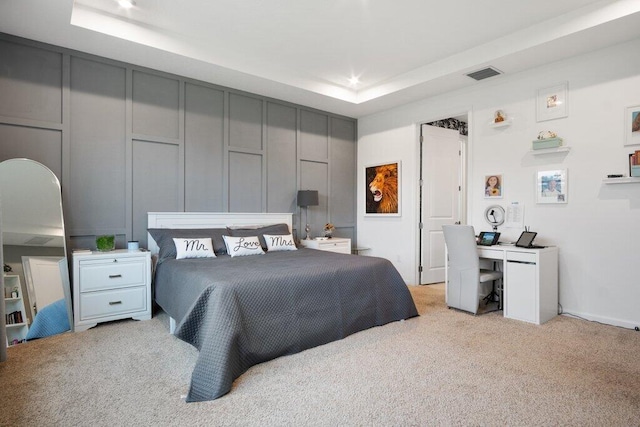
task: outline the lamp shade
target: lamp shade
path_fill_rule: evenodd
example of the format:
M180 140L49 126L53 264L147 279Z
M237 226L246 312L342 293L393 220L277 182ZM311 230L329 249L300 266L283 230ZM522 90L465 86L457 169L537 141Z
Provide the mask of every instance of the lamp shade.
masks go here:
M319 204L318 191L316 190L299 190L297 194L297 205L302 207L311 206L315 206Z

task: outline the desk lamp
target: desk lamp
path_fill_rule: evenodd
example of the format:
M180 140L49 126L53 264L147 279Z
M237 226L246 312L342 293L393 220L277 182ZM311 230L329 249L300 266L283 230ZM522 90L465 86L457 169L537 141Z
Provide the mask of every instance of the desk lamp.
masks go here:
M297 194L297 203L300 207L305 209L305 214L306 224L305 229L306 235L305 240L310 240L310 227L308 221L308 206L316 206L319 204L318 191L316 190L299 190Z

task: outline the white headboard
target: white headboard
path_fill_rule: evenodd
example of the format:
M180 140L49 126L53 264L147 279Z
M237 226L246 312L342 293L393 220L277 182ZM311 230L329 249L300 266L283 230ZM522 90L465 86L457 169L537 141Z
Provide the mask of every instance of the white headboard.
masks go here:
M148 228L171 228L175 229L202 228L219 228L247 226L245 227L258 226L286 223L291 231L292 229L292 213L240 213L218 212L148 212ZM159 248L156 243L150 235L148 235L148 248L153 254L157 253Z

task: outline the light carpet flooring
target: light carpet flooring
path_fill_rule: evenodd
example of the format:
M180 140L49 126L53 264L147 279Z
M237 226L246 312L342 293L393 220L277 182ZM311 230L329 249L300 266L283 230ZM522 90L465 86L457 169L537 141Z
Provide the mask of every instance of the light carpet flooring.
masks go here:
M0 364L0 426L222 426L231 425L274 426L399 426L460 425L487 426L640 426L640 332L560 316L540 326L503 318L501 311L477 316L445 308L443 285L410 287L421 316L354 334L346 339L255 366L237 380L231 392L216 401L186 404L184 399L198 351L167 333L168 317L160 312L152 320L139 322L129 320L104 324L85 332L64 334L8 349L8 361Z

